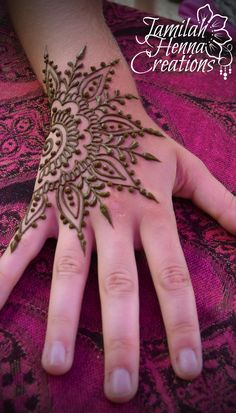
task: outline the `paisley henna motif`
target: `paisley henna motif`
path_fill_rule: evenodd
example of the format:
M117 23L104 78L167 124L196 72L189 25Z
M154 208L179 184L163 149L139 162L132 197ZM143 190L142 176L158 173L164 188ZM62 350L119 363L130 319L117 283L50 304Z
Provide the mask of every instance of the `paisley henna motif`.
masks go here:
M110 86L118 60L115 60L108 64L102 62L98 68L92 66L86 73L82 61L85 56L85 46L77 56L75 62L69 62L68 66L63 75L58 69L57 65L50 60L47 51L44 57L45 64L44 79L51 108L51 129L44 145L35 190L25 216L18 229L10 245L11 253L15 250L23 234L30 228L36 228L40 220L46 220L47 210L52 206L49 200L50 192L55 194L57 205L62 222L70 228L76 230L83 250L85 251L86 241L84 236L83 229L86 225L86 217L89 213L91 207L98 205L102 214L112 225L112 217L103 200L110 195L110 186L121 192L125 188L131 193L135 191L148 198L157 202L153 194L147 191L141 184L132 166L136 164L139 157L152 161L159 161L153 154L138 151L139 145L137 138L143 137L146 133L160 137L164 136L160 132L149 128L144 128L139 120L133 120L132 116L119 109L129 100L138 98L130 94L123 94L118 90L109 93Z

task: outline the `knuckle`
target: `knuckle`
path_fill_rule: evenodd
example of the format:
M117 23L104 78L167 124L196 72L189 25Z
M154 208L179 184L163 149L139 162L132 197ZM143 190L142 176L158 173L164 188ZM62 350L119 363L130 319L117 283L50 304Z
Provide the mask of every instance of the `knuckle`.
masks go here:
M147 225L145 224L151 222L155 222L157 221L157 217L159 218L157 210L156 205L152 205L148 204L145 208L144 212L143 210L142 212L141 225Z
M134 281L128 272L124 271L115 271L106 276L104 280L104 291L110 295L121 295L121 296L135 292L135 283Z
M56 273L59 278L62 277L68 277L75 276L81 273L82 269L78 262L78 260L74 257L70 255L64 255L58 259L56 267Z
M141 223L141 227L144 227L151 222L152 223L152 227L153 231L166 230L166 224L173 220L173 213L170 209L170 204L167 200L163 199L161 207L158 205L149 204L145 207L145 211L142 211Z
M121 197L114 193L113 192L112 196L108 197L106 201L106 204L111 214L111 215L119 216L121 217L126 215L127 209L124 203L124 200L122 203Z
M120 338L116 338L110 339L110 341L108 343L108 348L110 352L115 352L115 353L123 351L127 352L128 351L132 350L134 347L134 343L132 339L128 337L118 337Z
M158 275L158 281L160 285L164 290L171 291L181 290L182 289L190 286L191 280L190 282L190 277L187 270L184 266L176 265L169 265L160 271Z
M55 313L57 314L51 314L49 319L49 323L52 325L63 325L67 326L71 324L71 319L65 314Z
M168 329L169 329L169 333L172 335L184 336L188 336L188 337L196 333L197 331L197 327L192 323L186 320L187 321L179 321L174 324L175 325L170 325Z

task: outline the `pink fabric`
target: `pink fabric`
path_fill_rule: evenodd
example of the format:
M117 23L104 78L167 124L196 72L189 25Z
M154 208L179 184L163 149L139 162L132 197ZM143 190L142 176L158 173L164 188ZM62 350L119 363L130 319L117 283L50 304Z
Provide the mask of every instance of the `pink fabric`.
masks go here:
M117 406L107 401L103 394L103 366L104 360L100 306L97 279L96 255L93 256L89 278L85 293L79 330L77 336L74 364L69 373L59 377L48 376L42 368L40 360L44 342L55 241L49 240L37 258L30 264L0 313L0 412L81 413L91 412L102 413L172 413L183 412L232 413L236 411L236 365L235 320L236 298L235 278L236 268L236 239L189 201L176 199L174 203L181 242L191 275L196 298L202 337L204 368L201 376L190 383L175 376L170 364L163 322L144 254L136 253L140 282L140 321L141 339L140 384L136 397L126 405ZM164 73L158 72L144 76L134 75L146 109L152 118L175 139L201 158L218 179L224 183L230 191L236 192L236 93L235 82L236 66L234 58L231 77L225 83L216 69L209 74L193 73ZM0 10L0 177L0 247L3 252L26 208L32 192L41 150L49 124L49 106L6 17L2 4ZM142 21L143 13L113 4L104 5L107 19L128 62L140 48L135 41L135 34L144 34ZM161 23L169 23L164 18Z

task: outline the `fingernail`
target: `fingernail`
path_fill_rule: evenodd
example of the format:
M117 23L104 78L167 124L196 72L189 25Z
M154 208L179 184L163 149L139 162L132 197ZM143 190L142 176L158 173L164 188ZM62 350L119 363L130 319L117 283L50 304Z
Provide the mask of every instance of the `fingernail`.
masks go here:
M114 395L118 396L122 396L130 394L132 392L131 379L130 375L128 371L122 368L118 368L113 371L110 376L110 380L109 382L110 386L110 390Z
M49 357L48 357L50 365L61 365L65 363L65 349L63 345L60 341L55 341L52 345L50 350L49 353Z
M177 361L180 369L182 373L187 374L195 374L199 373L199 364L195 353L192 349L188 348L187 348L180 351L179 354Z

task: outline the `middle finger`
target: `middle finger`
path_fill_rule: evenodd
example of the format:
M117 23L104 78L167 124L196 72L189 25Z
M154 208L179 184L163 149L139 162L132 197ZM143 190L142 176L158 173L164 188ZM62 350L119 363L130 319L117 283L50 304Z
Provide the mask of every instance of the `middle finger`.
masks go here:
M105 225L103 220L98 220L95 229L95 235L97 247L99 284L102 312L104 345L105 351L105 373L104 390L107 397L113 401L120 402L125 402L132 398L137 391L138 383L139 359L139 312L138 279L133 242L133 236L130 226L118 225L114 225L115 230L109 224Z

